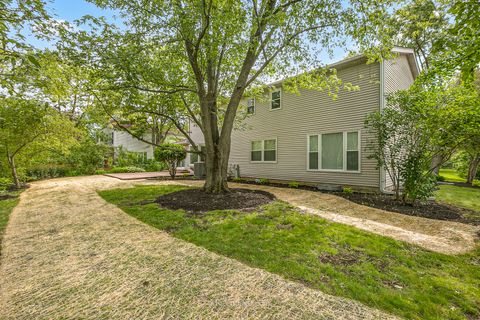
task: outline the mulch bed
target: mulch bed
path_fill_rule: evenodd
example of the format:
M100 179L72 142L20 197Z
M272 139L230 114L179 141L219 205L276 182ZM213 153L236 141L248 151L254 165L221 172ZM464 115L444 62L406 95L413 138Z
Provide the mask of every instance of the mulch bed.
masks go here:
M417 203L414 205L403 204L400 202L395 200L393 196L381 194L374 194L354 193L350 194L342 193L333 193L356 203L376 208L408 215L428 218L440 220L454 221L476 225L480 225L480 215L475 211L432 201L428 201L425 203ZM479 219L474 219L464 218L465 214L471 214L479 216Z
M206 193L200 189L186 189L161 196L154 201L161 206L173 210L177 210L181 209L193 213L202 213L215 210L236 210L249 211L261 206L269 203L275 200L275 196L267 192L259 190L239 189L230 189L232 192L221 194L214 194Z

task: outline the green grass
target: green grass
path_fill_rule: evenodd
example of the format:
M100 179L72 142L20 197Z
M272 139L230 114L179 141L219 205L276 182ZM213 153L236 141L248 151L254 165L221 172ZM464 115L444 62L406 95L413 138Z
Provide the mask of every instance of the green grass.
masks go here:
M329 222L319 217L303 214L287 204L278 201L263 207L255 212L217 211L196 215L163 209L154 203L144 203L163 194L180 190L184 188L180 186L138 186L134 188L102 191L100 195L108 201L117 205L127 213L150 225L168 232L174 236L204 247L214 252L237 259L252 266L261 268L328 293L354 299L374 307L411 319L477 319L480 315L480 248L469 254L458 256L450 256L431 252L409 244L359 230L353 227Z
M10 199L4 200L0 200L0 255L1 253L1 244L3 236L4 231L7 225L10 214L13 209L18 203L19 200L18 197ZM9 193L12 195L18 195L18 193Z
M440 169L439 174L439 175L444 177L445 179L445 181L452 182L466 182L466 179L459 176L456 170L454 169Z
M474 210L480 212L480 188L474 188L464 187L449 185L440 185L439 190L435 192L436 200L442 202L461 207Z

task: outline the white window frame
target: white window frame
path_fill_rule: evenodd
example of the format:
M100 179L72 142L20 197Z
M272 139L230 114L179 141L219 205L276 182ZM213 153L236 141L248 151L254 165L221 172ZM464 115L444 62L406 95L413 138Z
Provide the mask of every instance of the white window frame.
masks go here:
M282 108L283 103L282 102L283 100L282 90L280 89L276 90L274 90L270 92L270 106L269 110L272 111L283 109ZM279 99L280 104L279 108L272 108L273 97L272 99L272 97L274 92L279 92Z
M250 98L248 99L247 100L247 115L255 115L256 111L256 99L254 98ZM248 107L249 107L248 105L250 100L253 100L253 112L251 113L248 112Z
M278 161L278 142L277 137L273 138L269 138L256 140L251 140L250 143L249 157L250 163L277 163ZM275 140L275 147L276 145L275 154L275 161L266 161L264 160L265 142L267 140ZM257 142L255 141L260 141L262 142L261 155L261 160L257 161L253 161L251 155L252 149L252 142Z
M327 172L350 173L361 173L361 156L362 158L361 149L361 129L354 129L356 130L336 131L329 131L318 133L311 133L307 134L307 146L306 169L307 171L322 172ZM331 134L333 133L342 133L343 137L343 169L322 169L322 134ZM352 132L357 132L358 146L358 170L347 170L347 134ZM310 161L309 157L310 151L310 136L314 136L318 136L318 169L310 169Z

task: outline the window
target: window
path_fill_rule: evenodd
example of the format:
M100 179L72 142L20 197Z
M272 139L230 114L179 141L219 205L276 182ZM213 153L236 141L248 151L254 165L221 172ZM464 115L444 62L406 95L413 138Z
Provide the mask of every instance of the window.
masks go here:
M251 161L262 161L262 141L252 141L251 144Z
M354 171L358 172L360 169L360 151L359 153L360 136L358 131L354 131L350 132L342 132L313 135L308 135L308 170L322 170L345 171Z
M358 171L359 169L359 150L358 146L359 146L358 132L348 132L347 135L347 147L346 151L347 169L349 171Z
M204 162L202 154L205 153L205 146L200 146L200 150L201 154L199 153L190 153L190 163Z
M276 109L280 109L281 107L281 94L280 90L276 90L278 91L273 91L271 94L271 108L272 110Z
M255 99L248 99L247 104L247 114L254 114L255 112Z
M321 152L321 169L339 170L343 170L343 133L332 133L330 134L322 134L321 143L322 143Z
M275 139L271 139L267 140L251 141L251 162L276 162L277 140Z

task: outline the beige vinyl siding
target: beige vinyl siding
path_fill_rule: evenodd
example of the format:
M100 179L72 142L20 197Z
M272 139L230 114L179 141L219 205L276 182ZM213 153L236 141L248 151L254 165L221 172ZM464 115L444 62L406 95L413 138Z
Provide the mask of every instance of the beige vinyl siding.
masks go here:
M386 100L388 95L395 92L399 90L405 90L409 88L414 81L414 77L406 56L407 55L400 55L393 60L385 61L384 64L384 72L385 94L385 98ZM393 184L391 179L387 172L385 174L385 187L387 188L392 186Z
M270 102L267 95L265 99L256 99L256 107L255 114L248 116L238 128L233 130L230 164L239 164L241 176L305 182L358 186L379 187L379 172L376 168L375 161L367 158L368 154L365 149L369 135L364 128L364 120L366 115L379 109L380 98L379 91L379 63L367 65L360 64L339 70L337 75L344 81L360 86L360 91L349 92L341 91L337 100L333 100L324 92L309 90L302 90L299 95L281 91L281 109L275 110L270 110ZM361 137L361 146L360 173L312 171L307 170L307 136L320 133L342 132L344 131L360 131ZM251 140L277 139L277 163L251 163L250 158Z
M394 92L400 90L408 89L414 81L414 78L407 59L406 55L400 55L394 59L384 62L385 84L385 94L393 93Z

